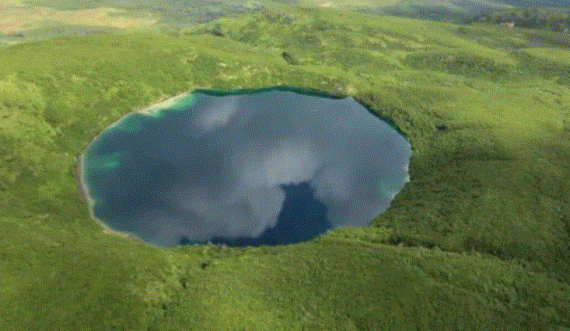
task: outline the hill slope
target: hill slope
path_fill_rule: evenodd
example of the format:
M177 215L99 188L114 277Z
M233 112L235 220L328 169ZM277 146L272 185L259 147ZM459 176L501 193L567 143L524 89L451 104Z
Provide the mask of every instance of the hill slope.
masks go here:
M309 9L259 13L245 17L224 19L184 31L178 37L147 34L70 37L12 46L0 50L0 317L4 329L65 330L241 330L514 329L553 329L570 326L570 280L568 276L570 257L569 161L570 71L566 60L570 43L566 35L528 30L509 30L482 25L465 28L447 24L324 10ZM237 249L211 245L159 250L129 239L106 234L90 217L77 189L74 174L75 158L96 134L125 114L168 96L197 87L248 88L281 85L310 88L337 95L351 95L391 122L410 139L414 151L410 166L411 181L395 199L390 209L366 227L337 229L312 241L297 245ZM226 37L212 36L214 29Z

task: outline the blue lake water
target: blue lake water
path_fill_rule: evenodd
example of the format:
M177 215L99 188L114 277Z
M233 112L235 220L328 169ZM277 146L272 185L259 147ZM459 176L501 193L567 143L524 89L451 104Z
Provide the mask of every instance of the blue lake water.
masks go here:
M408 181L407 167L411 153L409 142L389 125L375 116L352 98L335 98L284 89L223 92L195 91L146 110L129 114L102 132L88 147L82 157L82 181L89 198L92 215L113 230L134 234L150 244L163 247L205 242L222 243L232 246L285 244L309 240L333 228L341 226L363 226L387 209L394 196Z

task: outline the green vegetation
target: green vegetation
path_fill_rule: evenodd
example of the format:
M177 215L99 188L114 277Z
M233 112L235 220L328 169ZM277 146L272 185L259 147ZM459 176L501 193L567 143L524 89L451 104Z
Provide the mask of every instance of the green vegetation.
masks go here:
M379 330L387 329L558 330L570 327L570 73L568 34L534 30L511 30L485 24L465 26L330 10L292 9L285 12L265 11L245 16L228 17L166 35L137 33L57 38L0 48L0 324L4 330ZM336 95L351 95L394 124L412 142L411 181L396 197L391 208L365 228L340 228L304 244L271 247L239 248L211 245L158 249L127 238L106 234L90 217L76 185L76 158L96 134L127 113L169 96L194 88L239 89L281 85L313 89Z

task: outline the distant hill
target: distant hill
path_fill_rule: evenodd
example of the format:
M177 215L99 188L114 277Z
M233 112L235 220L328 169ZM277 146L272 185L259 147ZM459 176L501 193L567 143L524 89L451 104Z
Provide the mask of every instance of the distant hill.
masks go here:
M392 15L405 17L440 20L465 21L483 15L487 15L496 11L541 8L570 8L570 0L557 1L553 0L543 1L511 0L494 1L476 0L443 0L434 2L426 1L400 0L396 4L385 6L379 6L374 10Z
M61 10L77 10L107 7L126 10L132 15L136 16L152 14L160 16L162 22L178 24L201 22L206 22L227 14L246 13L253 12L261 8L261 4L254 2L244 3L244 2L229 0L216 1L206 0L202 1L194 0L159 0L155 1L151 0L88 0L84 1L64 0L29 0L24 3L35 6L42 6L49 7Z
M473 18L473 22L477 22L499 24L509 23L514 27L541 29L559 32L570 32L570 10L555 9L549 8L526 8L524 9L515 9L498 11L487 14L484 14Z
M498 11L507 10L539 8L570 8L570 0L543 0L539 1L525 0L440 0L436 1L426 0L381 0L369 1L357 0L353 1L341 0L271 0L249 1L245 2L233 0L131 0L88 0L84 1L64 0L28 0L23 3L35 6L44 6L64 10L74 10L110 7L129 11L130 15L142 15L151 13L160 16L163 23L182 25L198 22L207 22L222 16L254 12L266 8L295 6L344 9L403 17L461 22L471 21L475 18Z
M502 0L501 3L517 7L541 7L564 8L570 8L570 0L540 0L536 1L532 0Z

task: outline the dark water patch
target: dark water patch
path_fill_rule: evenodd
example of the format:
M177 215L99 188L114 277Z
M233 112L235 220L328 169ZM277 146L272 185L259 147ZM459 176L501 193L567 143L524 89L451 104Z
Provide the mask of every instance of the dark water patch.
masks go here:
M407 166L411 152L409 143L386 123L377 118L352 98L332 98L294 90L267 89L252 91L195 91L144 112L130 114L107 129L91 143L83 156L83 182L90 197L90 206L95 217L113 230L132 233L156 246L172 246L202 242L225 243L231 246L284 244L309 240L331 228L351 225L364 226L388 207L391 200L408 179Z
M229 238L219 237L214 237L210 241L215 244L225 244L231 246L248 246L273 245L302 242L313 238L323 233L332 228L332 224L328 223L326 215L327 209L325 205L314 197L314 191L307 182L297 184L279 185L285 193L285 199L282 205L275 227L269 228L257 237L252 238L248 237Z

